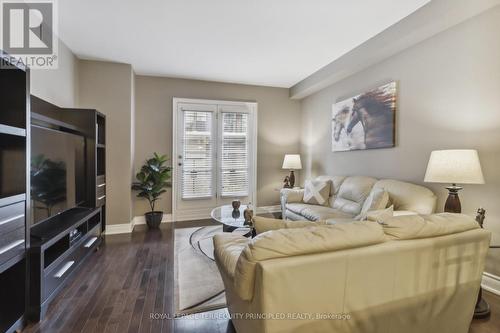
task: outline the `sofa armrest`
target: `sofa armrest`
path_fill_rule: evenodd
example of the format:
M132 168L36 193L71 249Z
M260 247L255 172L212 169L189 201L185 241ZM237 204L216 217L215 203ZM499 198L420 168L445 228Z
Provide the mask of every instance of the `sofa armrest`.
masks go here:
M231 280L233 280L236 267L236 264L241 253L245 247L251 240L240 235L228 233L216 234L213 239L214 247L214 252L215 260L218 265L220 272Z
M303 199L304 193L304 189L296 189L284 188L280 190L280 196L281 208L283 215L283 219L284 217L285 209L285 205L288 203L301 203Z

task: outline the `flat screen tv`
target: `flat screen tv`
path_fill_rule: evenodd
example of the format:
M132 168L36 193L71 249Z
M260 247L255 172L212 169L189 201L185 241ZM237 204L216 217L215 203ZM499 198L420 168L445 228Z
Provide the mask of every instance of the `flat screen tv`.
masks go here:
M31 129L31 167L30 171L31 177L31 225L44 221L51 217L71 208L81 205L85 200L86 191L85 184L85 137L78 135L33 125Z

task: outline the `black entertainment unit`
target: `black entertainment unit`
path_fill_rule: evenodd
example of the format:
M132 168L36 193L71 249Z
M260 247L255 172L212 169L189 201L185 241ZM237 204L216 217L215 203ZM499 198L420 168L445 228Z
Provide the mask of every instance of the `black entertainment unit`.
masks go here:
M30 74L28 69L19 65L10 64L10 68L0 68L0 296L0 332L12 332L22 329L25 319L28 292L27 267L27 256L26 251L30 245L30 237L28 224L30 207L28 158L29 154L30 132L29 117L30 113L29 92ZM0 51L0 59L2 66L9 64L8 56Z
M41 204L36 202L37 196L34 191L34 179L32 174L32 209L31 246L29 253L29 272L31 288L30 290L28 314L30 319L37 321L43 318L50 303L70 280L76 271L90 254L101 245L105 228L105 204L106 200L105 173L105 116L95 110L60 108L35 96L31 96L31 122L33 138L38 135L39 141L47 140L47 142L64 141L65 151L73 155L73 158L61 157L61 152L56 152L55 148L46 149L32 146L32 157L36 152L43 156L51 154L66 163L65 171L68 179L72 179L73 183L66 181L59 194L66 198L58 203L63 212L53 215L55 207L46 217L34 216L41 213L35 209ZM76 168L76 164L85 164L83 170ZM58 192L54 187L50 187L54 194ZM81 145L79 138L85 138ZM70 200L70 196L76 197ZM74 205L69 209L63 209Z
M44 314L49 303L69 281L88 256L102 244L105 227L106 180L105 171L105 116L96 110L60 108L30 94L30 72L20 64L9 64L9 56L0 50L0 65L9 67L0 67L0 333L10 333L22 330L28 320L39 320ZM40 187L42 183L53 184L50 177L37 179L38 185L31 184L31 178L38 172L35 166L36 161L31 153L32 143L41 147L38 141L32 142L32 128L62 133L61 138L73 138L65 142L73 142L75 157L73 167L71 159L64 161L65 165L59 172L59 179L64 178L65 186L73 181L78 183L75 189L65 190L56 203L47 201L43 191L35 192L32 185ZM46 151L47 155L54 155L62 140L56 139ZM46 216L32 214L37 210L47 209ZM57 156L48 156L55 162ZM34 130L35 137L41 133Z

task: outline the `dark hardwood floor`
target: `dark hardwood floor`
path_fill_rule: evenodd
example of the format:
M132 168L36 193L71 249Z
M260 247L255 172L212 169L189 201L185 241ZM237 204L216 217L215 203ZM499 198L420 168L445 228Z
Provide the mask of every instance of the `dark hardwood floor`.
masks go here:
M31 324L22 332L113 332L117 333L128 332L177 332L230 333L235 332L233 326L226 318L227 310L213 311L186 318L172 320L173 302L174 228L207 225L209 221L188 222L163 224L161 229L146 232L144 227L136 229L133 234L107 236L105 244L78 271L76 277L50 305L45 320L36 324ZM485 297L492 307L492 316L488 319L473 321L469 333L487 333L500 332L500 297L485 291ZM151 318L152 313L157 314L158 318Z

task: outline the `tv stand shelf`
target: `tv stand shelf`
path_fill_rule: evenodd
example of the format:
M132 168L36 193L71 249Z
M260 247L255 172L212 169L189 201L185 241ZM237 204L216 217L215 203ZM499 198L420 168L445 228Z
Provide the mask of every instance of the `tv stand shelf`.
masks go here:
M40 246L47 247L56 242L61 238L68 234L69 231L77 227L93 216L99 213L99 210L83 207L76 207L63 212L50 218L50 221L45 222L38 225L33 226L31 230L32 242L32 246Z
M102 242L101 229L102 208L91 208L77 207L56 215L40 224L32 227L30 258L30 283L32 289L30 293L29 312L30 319L38 321L43 318L49 304L64 286L69 282L76 271L87 258Z

